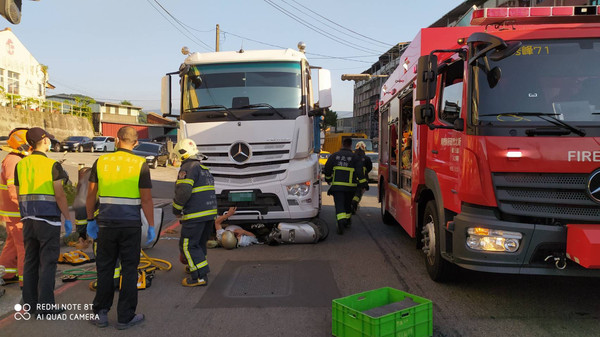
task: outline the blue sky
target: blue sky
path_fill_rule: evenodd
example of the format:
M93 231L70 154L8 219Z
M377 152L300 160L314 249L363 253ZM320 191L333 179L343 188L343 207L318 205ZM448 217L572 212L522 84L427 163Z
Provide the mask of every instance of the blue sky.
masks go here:
M351 0L225 0L216 1L196 0L92 0L31 1L25 0L23 4L21 24L13 25L4 20L4 24L11 29L39 62L49 67L50 82L57 87L46 94L77 93L88 95L102 101L115 101L128 100L146 110L158 110L160 106L160 79L165 73L177 70L184 58L180 51L182 46L187 46L193 51L214 51L216 23L221 27L220 50L295 48L299 40L307 44L307 56L311 64L332 70L333 111L352 111L353 82L341 81L340 76L344 73L360 73L376 61L378 56L396 43L412 40L420 27L426 27L463 1L457 0L404 1L374 2ZM172 17L160 8L160 3Z

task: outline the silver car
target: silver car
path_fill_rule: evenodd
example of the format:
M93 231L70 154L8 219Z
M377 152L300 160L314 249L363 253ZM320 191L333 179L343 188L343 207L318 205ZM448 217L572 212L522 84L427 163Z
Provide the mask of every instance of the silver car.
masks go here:
M106 136L97 136L92 138L94 150L96 151L109 152L115 151L115 141L114 137Z
M367 156L371 159L373 167L371 171L369 172L368 176L368 180L377 182L378 178L378 170L379 154L377 153L366 153Z

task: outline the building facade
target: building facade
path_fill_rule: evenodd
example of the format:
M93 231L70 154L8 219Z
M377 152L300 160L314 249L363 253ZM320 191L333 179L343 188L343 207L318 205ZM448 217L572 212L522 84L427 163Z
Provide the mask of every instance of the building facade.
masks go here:
M13 32L8 27L0 32L0 103L5 106L10 105L16 100L20 101L25 99L40 100L45 100L48 77L46 67L38 62L35 58L19 40Z

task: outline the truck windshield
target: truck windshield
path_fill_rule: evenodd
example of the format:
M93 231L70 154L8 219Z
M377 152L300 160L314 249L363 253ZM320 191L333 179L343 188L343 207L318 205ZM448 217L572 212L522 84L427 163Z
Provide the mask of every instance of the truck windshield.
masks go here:
M243 63L209 64L192 66L188 74L197 74L201 81L191 75L184 76L183 93L183 111L182 118L187 122L196 122L238 120L294 119L302 113L301 105L302 95L301 67L299 62L261 62L257 63Z
M473 125L481 127L480 134L497 133L499 127L506 126L516 131L521 127L531 135L531 128L560 128L564 129L583 128L597 129L600 124L600 52L600 39L564 39L562 40L539 40L523 41L523 45L514 55L497 62L489 60L489 69L499 68L501 75L495 86L488 81L488 74L494 71L486 71L483 60L473 67L473 82L471 96L471 121ZM559 125L551 120L563 122ZM541 119L537 116L549 116Z

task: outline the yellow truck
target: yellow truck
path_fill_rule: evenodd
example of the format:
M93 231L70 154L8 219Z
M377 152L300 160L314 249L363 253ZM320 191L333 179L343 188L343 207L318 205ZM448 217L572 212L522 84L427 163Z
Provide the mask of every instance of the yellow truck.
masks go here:
M345 138L352 138L352 150L354 150L356 145L359 141L363 141L366 145L366 152L373 152L373 147L372 140L367 138L367 135L364 133L327 133L323 144L322 151L326 151L330 153L334 153L340 150L342 146L342 140Z

